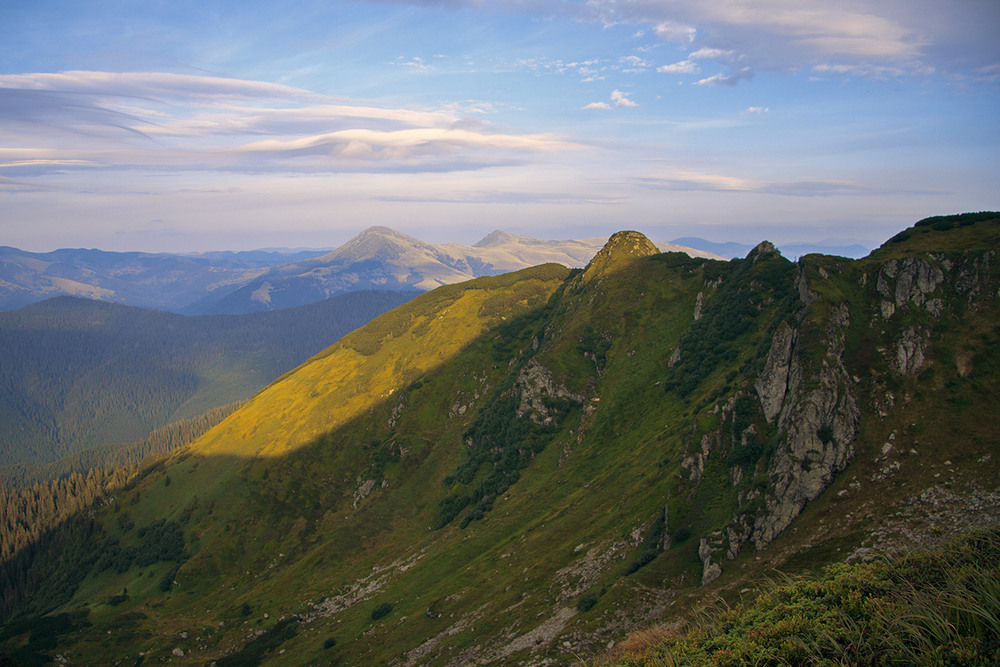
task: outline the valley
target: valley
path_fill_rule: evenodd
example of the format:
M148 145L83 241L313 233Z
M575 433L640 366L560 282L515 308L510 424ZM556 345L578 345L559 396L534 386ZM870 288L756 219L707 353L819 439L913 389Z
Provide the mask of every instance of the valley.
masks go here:
M97 447L106 450L93 467L113 467L122 461L107 447L143 440L155 429L248 398L279 376L316 354L333 340L412 298L414 292L358 291L293 309L236 316L184 316L71 297L58 297L14 311L0 312L0 346L4 351L4 363L0 369L0 478L7 483L38 478L31 470ZM77 466L75 471L86 473L88 468Z

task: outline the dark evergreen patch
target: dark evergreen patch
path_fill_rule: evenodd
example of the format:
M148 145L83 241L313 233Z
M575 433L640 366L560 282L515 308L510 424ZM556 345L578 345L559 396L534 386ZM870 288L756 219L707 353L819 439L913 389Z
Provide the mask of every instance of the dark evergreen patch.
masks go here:
M221 657L214 662L218 667L257 667L282 644L297 635L299 621L293 617L279 621L265 632L248 643L240 651Z

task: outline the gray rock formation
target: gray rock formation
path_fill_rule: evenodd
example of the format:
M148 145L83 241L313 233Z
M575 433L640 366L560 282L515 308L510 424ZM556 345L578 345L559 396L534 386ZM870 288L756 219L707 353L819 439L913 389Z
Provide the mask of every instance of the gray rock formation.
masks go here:
M712 562L712 555L721 548L722 536L721 532L717 532L712 534L709 538L702 538L699 545L699 557L703 564L703 570L701 584L706 585L717 579L722 574L722 567L716 562Z
M923 337L915 327L911 326L904 330L900 338L897 342L893 366L896 372L906 375L914 375L919 372L923 365L925 357L926 343Z
M768 422L772 424L780 412L786 395L788 391L789 380L793 373L793 350L797 336L792 327L783 321L776 330L764 368L754 386L759 398L763 411Z
M806 503L818 497L853 457L853 442L857 434L860 413L852 389L853 381L843 363L844 338L850 319L847 304L841 303L830 308L826 329L825 353L820 362L806 366L793 348L791 355L784 351L789 334L780 328L776 333L768 359L776 359L770 373L776 378L787 377L786 388L779 410L775 409L776 391L765 391L768 413L778 415L778 427L786 436L772 457L768 473L770 483L762 510L754 521L751 538L758 550L767 545L799 515ZM788 359L784 365L778 365L778 359Z
M940 314L943 303L940 299L930 298L945 279L945 275L939 263L932 263L927 257L913 256L901 261L892 259L884 263L880 269L876 283L876 289L883 299L879 307L884 318L890 318L897 309L908 303L927 308L932 314Z
M545 398L551 398L567 400L580 404L584 403L585 396L569 391L566 387L555 382L551 371L532 359L519 374L515 384L520 391L520 403L516 413L518 417L528 416L532 421L540 425L551 425L554 419L551 409L546 405Z

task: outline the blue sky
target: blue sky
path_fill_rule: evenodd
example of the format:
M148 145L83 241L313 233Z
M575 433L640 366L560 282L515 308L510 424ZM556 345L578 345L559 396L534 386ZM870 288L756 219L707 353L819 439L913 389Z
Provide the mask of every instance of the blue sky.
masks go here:
M0 242L38 252L65 247L160 251L336 246L370 225L386 225L429 241L472 243L497 228L542 238L583 238L635 228L662 242L682 235L744 242L843 239L879 242L927 215L1000 208L1000 3L995 0L836 2L825 0L637 0L317 2L174 2L6 0L0 8Z

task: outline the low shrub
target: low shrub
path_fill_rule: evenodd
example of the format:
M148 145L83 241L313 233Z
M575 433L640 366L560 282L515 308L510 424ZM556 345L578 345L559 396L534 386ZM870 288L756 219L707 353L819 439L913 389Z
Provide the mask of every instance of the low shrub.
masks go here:
M370 616L373 621L378 620L388 615L392 610L394 606L392 604L383 602L379 605L372 611Z

